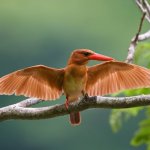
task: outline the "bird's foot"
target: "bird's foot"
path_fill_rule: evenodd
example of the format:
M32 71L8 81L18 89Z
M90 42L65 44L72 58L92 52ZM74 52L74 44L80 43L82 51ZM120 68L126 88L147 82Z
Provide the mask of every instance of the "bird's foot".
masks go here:
M88 93L87 93L83 91L82 92L84 102L85 100L86 102L89 98Z
M84 94L84 99L88 99L89 97L87 93Z
M88 94L86 93L84 93L83 99L84 103L85 101L86 103L89 98Z

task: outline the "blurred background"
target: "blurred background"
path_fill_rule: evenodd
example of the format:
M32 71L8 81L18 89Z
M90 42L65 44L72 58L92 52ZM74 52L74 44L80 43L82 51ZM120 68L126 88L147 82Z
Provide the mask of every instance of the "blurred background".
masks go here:
M72 50L79 48L87 48L106 55L111 56L119 60L125 60L130 41L137 31L141 16L140 12L133 0L127 0L123 1L119 0L110 1L100 0L22 0L0 0L0 76L25 67L40 64L58 68L65 66L68 58ZM11 120L0 123L0 150L7 150L17 149L26 150L39 150L43 149L46 150L50 149L59 150L82 150L84 149L89 150L93 149L96 150L100 149L105 150L113 149L118 150L132 150L136 149L141 150L146 148L143 146L137 148L130 146L130 141L134 133L138 127L137 123L142 117L142 115L132 119L124 125L120 132L116 134L113 133L109 124L109 118L110 110L104 109L91 109L82 112L82 122L80 126L74 127L71 126L68 121L68 116L57 117L52 119L31 121L19 120ZM18 102L26 98L23 97L6 96L0 96L0 105L1 107ZM53 102L45 102L37 106L47 106L62 103L66 100L64 96L60 100ZM145 23L143 31L146 31L148 24Z

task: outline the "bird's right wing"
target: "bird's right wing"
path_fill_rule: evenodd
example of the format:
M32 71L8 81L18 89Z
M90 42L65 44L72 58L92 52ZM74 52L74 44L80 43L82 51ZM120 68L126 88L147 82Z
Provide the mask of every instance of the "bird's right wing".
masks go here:
M102 64L96 65L88 68L88 76L86 88L86 92L91 96L98 95L104 95L114 93L119 91L120 90L129 89L146 87L150 87L150 70L140 66L132 64L128 64L123 62L114 61L110 61Z
M64 75L64 69L58 69L50 68L46 66L40 65L36 65L38 66L34 66L20 70L14 72L4 76L0 78L0 95L4 95L2 94L9 95L15 94L18 95L23 95L27 97L33 97L38 98L44 100L50 100L59 98L62 93L62 87Z

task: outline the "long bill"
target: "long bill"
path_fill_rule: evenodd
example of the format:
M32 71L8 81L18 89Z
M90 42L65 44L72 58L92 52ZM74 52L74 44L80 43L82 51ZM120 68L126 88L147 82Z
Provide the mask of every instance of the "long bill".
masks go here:
M112 58L101 54L95 53L93 54L88 57L90 61L91 60L95 60L104 61L110 61L114 59Z

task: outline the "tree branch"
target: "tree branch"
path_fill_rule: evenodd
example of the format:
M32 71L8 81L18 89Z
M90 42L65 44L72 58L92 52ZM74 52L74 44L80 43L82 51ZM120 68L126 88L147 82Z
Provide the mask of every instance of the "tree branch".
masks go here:
M74 103L70 104L68 109L66 109L65 104L56 105L47 107L33 108L26 108L24 107L30 106L37 103L41 102L41 100L35 99L33 98L27 99L22 102L8 106L1 108L0 109L0 121L2 121L10 119L26 119L30 120L39 119L45 119L52 118L65 115L71 113L69 112L77 111L81 111L92 108L115 108L119 109L124 108L130 108L134 107L150 105L150 95L138 95L140 96L126 97L103 97L99 96L84 98L81 100Z

